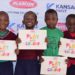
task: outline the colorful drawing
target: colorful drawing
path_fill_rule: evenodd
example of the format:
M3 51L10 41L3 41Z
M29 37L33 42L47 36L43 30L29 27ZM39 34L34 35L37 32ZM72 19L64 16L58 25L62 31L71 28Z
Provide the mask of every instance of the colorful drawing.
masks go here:
M47 45L47 42L46 44L45 40L47 36L47 34L46 30L19 30L19 38L21 39L22 43L19 44L19 49L46 49Z
M17 58L15 52L16 47L17 49L16 42L14 41L2 40L0 40L0 60L16 60Z
M41 74L45 74L54 75L66 75L66 71L67 67L65 60L68 58L64 57L55 57L43 56L44 60L43 64L42 62L41 65Z
M75 40L63 38L60 39L61 44L59 50L59 55L65 56L68 57L75 57Z

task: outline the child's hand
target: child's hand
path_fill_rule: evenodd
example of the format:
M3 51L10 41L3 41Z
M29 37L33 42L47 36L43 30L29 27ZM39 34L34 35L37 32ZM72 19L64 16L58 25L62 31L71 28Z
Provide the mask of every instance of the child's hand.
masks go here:
M21 39L19 38L17 38L16 41L17 45L19 43L21 43Z
M15 51L16 55L20 54L19 53L19 50L17 48Z
M68 59L67 60L66 58L65 63L68 64Z
M48 38L45 38L45 42L48 43Z
M59 40L58 47L60 47L61 43Z
M40 64L41 63L45 60L41 57L39 57Z
M65 59L65 63L68 64L68 59ZM59 57L64 57L60 55L59 55Z

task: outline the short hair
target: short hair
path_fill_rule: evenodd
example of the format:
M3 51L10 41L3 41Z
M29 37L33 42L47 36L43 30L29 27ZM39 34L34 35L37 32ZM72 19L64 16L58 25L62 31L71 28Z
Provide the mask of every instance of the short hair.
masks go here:
M33 12L33 11L29 11L25 13L23 18L25 18L27 14L33 14L34 15L36 20L37 20L37 16L36 13Z
M8 13L4 11L0 11L0 15L6 15L9 19Z
M48 9L45 13L45 18L47 14L51 13L52 14L56 14L57 18L58 16L57 11L53 9Z
M66 18L66 22L67 22L69 18L74 18L75 20L75 14L69 14Z

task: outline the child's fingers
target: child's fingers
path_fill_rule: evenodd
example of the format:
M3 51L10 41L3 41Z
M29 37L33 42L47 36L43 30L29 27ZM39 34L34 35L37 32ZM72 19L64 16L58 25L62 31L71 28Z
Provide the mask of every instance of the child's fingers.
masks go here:
M19 53L19 50L17 48L15 51L16 55L20 54Z
M44 60L41 56L39 59L39 60L41 64Z
M19 43L21 43L21 39L19 38L17 38L16 41L17 45Z
M45 38L45 42L48 43L48 38Z
M61 43L59 40L58 45L59 48L61 44Z
M65 61L66 65L68 63L68 59L66 59Z

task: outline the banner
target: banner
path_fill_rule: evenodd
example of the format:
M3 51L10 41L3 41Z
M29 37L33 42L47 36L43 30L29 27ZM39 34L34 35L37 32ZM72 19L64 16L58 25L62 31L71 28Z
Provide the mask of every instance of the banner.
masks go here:
M41 74L50 75L66 75L67 65L65 61L66 59L66 57L55 57L43 56L44 60L45 61L41 63Z
M68 57L74 57L75 59L75 40L71 39L61 38L60 40L61 44L59 50L59 55L65 56Z
M59 18L57 25L57 27L63 31L67 30L66 29L65 24L66 16L69 14L74 14L75 12L75 0L59 0L61 1L57 0L41 0L43 1L39 0L0 0L0 8L1 6L0 11L6 11L9 15L10 19L10 23L9 24L8 29L14 33L17 34L17 33L19 29L23 29L24 28L24 24L23 26L22 22L24 14L28 11L32 11L35 12L38 18L38 25L35 27L39 29L42 27L46 26L44 19L46 10L51 9L55 9L57 11L58 15L58 20Z
M47 34L46 30L19 30L19 38L21 39L21 43L19 45L19 49L46 49L47 45L47 42L46 44L45 40L47 36Z
M0 40L0 60L16 60L17 58L15 52L16 47L17 49L16 45L16 42L14 41L2 40Z

